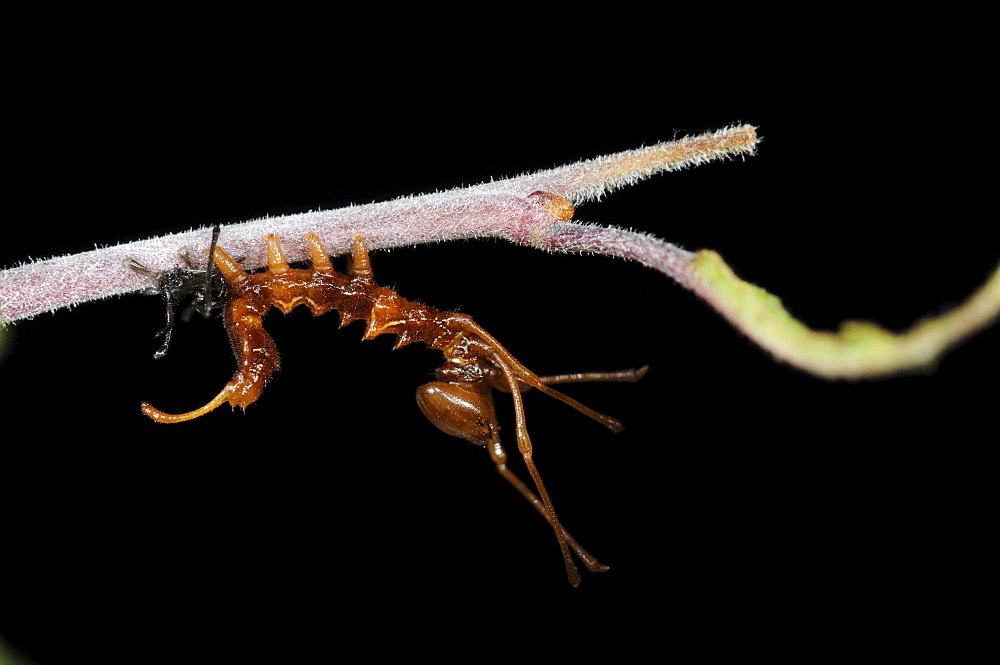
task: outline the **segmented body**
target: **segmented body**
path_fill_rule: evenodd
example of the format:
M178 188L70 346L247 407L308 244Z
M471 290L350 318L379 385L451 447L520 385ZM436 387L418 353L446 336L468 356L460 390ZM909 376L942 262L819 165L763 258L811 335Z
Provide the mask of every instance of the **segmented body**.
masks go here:
M353 257L347 274L336 271L318 236L304 235L313 265L302 270L289 267L277 235L266 236L268 270L249 275L222 247L214 246L213 265L225 283L225 325L239 368L220 393L203 407L184 414L169 415L144 402L142 412L160 423L179 423L199 417L228 402L235 407L246 407L256 401L281 360L274 342L263 326L263 317L272 306L286 314L303 305L316 316L332 311L339 311L341 327L358 319L367 322L363 340L390 333L398 336L396 348L418 341L442 352L446 361L437 371L437 381L426 383L417 390L417 403L430 421L442 431L486 447L499 473L521 493L549 523L556 534L571 583L577 585L580 577L570 556L571 549L592 572L608 569L583 549L560 524L532 457L532 446L526 427L521 391L533 387L567 404L617 432L623 428L618 421L590 409L549 385L582 381L637 381L647 369L539 377L521 364L500 343L465 314L444 311L402 298L395 290L380 286L374 280L365 241L360 233L352 238ZM537 490L537 497L507 467L507 455L501 443L492 396L494 387L510 393L514 402L516 442ZM214 277L210 266L205 277L210 285Z
M256 400L271 375L280 365L279 355L272 339L263 327L262 319L271 306L287 314L297 307L306 306L315 317L335 310L339 313L341 327L357 320L367 322L364 341L388 333L398 335L396 348L415 342L443 351L456 368L476 364L466 351L475 342L462 338L472 320L468 315L443 312L427 305L402 298L395 290L380 286L374 281L366 247L361 236L354 237L354 265L349 275L333 269L317 236L311 234L304 237L313 252L313 265L305 270L287 267L278 237L271 235L266 239L270 267L265 273L247 274L222 249L218 250L216 262L227 283L228 305L225 313L226 327L240 367L230 384L230 405L244 407ZM470 366L468 374L478 372Z

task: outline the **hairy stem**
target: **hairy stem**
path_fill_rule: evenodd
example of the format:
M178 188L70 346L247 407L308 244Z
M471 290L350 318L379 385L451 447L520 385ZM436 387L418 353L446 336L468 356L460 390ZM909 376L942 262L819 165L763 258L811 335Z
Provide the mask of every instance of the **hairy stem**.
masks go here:
M261 237L269 233L280 233L290 262L308 258L308 250L301 238L307 233L316 232L330 252L349 252L352 234L363 232L370 248L374 249L466 238L497 237L528 245L543 228L563 218L545 205L549 199L530 195L539 191L557 195L577 205L660 172L676 170L716 159L752 153L758 139L753 126L743 125L572 164L532 174L459 189L365 205L261 219L222 227L219 243L233 255L242 257L242 265L250 270L267 264ZM151 285L148 278L125 266L130 258L152 270L166 270L181 264L181 251L188 250L192 256L204 255L212 236L208 228L175 234L29 263L0 272L0 324L7 324L42 313L94 300L141 290Z
M597 158L531 174L460 189L366 205L261 219L222 227L219 244L241 258L244 268L253 269L267 264L262 236L271 233L281 234L289 262L307 259L309 249L301 239L307 233L317 233L330 252L348 252L352 235L361 231L372 249L467 238L495 237L549 251L594 253L637 261L661 272L697 294L746 335L777 358L805 370L826 378L861 378L923 368L933 363L946 349L993 321L1000 310L1000 270L966 303L946 315L919 324L899 336L870 323L846 322L838 333L815 332L791 317L777 298L762 289L739 279L716 253L706 250L694 253L643 233L570 221L575 206L664 171L673 171L713 160L753 154L758 140L754 127L741 125ZM202 229L29 263L0 272L0 327L44 312L147 288L151 278L126 267L131 259L156 272L180 265L182 252L199 257L207 251L212 232Z

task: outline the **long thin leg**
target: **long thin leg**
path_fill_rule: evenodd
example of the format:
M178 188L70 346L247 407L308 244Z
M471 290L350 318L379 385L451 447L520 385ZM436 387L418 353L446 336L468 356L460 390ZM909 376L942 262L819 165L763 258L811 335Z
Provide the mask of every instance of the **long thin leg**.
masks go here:
M564 531L556 515L549 496L539 473L532 459L532 446L527 430L522 398L520 392L517 388L517 378L508 364L497 355L493 359L495 365L502 371L506 378L514 401L517 443L525 463L537 489L538 494L546 512L547 520L554 530L563 558L568 578L571 585L577 587L580 582L580 575L571 557Z
M202 302L195 308L203 318L208 318L211 314L215 306L213 298L213 272L215 269L214 256L221 230L221 225L216 225L213 229L211 242L206 263L206 277L204 291L202 297Z
M511 484L536 510L544 518L548 521L549 516L545 506L541 501L506 465L507 455L499 440L494 440L485 444L501 476ZM609 570L609 567L601 563L577 542L561 523L557 523L558 527L570 548L590 572L603 572Z
M538 376L523 365L498 341L484 329L469 318L461 322L464 327L478 336L488 346L494 351L496 366L506 366L505 374L509 379L513 376L514 380L508 380L509 391L517 397L515 403L520 403L518 385L524 384L535 388L546 394L559 400L610 429L615 432L621 432L625 427L619 420L598 412L586 406L574 399L540 381Z
M649 365L637 369L633 368L625 370L602 372L586 372L544 376L539 376L538 380L547 385L554 385L566 383L591 382L638 382L648 371Z

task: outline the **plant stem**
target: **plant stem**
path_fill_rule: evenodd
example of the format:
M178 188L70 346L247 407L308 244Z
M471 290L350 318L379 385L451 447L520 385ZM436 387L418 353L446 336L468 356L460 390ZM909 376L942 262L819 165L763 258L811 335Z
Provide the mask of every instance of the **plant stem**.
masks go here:
M536 173L464 188L366 205L261 219L222 227L219 242L249 270L266 265L263 235L280 234L289 261L303 261L309 254L301 236L316 232L330 252L348 252L352 235L361 231L372 249L467 238L496 237L548 251L593 253L636 261L657 270L694 292L746 335L778 359L819 376L830 378L865 378L928 368L950 347L989 324L1000 311L1000 269L965 304L940 317L918 323L905 333L896 335L870 323L845 321L838 333L816 332L791 317L775 296L738 278L717 253L707 250L693 253L646 234L571 221L575 206L664 171L673 171L712 160L753 154L758 140L754 126L741 125L584 161ZM150 287L150 277L127 267L132 259L155 272L179 266L183 252L193 257L206 256L211 236L210 229L201 229L30 263L0 272L0 327L40 313Z
M386 202L262 219L222 227L220 242L233 256L240 256L245 269L254 269L266 264L262 237L273 232L281 235L290 261L304 260L309 255L301 237L310 231L319 234L326 248L336 253L348 252L352 234L363 232L371 249L420 244L466 238L499 237L521 244L536 245L535 239L550 225L563 219L545 207L548 198L530 196L537 191L558 195L577 205L664 171L672 171L717 159L752 153L758 139L753 126L743 125L584 161L528 175L415 197L406 197ZM181 264L181 253L186 250L190 256L205 256L212 232L205 228L29 263L0 272L0 326L42 313L95 300L142 290L150 286L150 278L126 267L130 258L154 271L168 270Z

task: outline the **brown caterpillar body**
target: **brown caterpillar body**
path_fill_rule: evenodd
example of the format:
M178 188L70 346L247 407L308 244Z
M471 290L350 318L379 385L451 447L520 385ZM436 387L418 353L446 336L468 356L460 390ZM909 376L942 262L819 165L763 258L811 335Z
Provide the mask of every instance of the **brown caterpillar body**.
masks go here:
M395 290L380 286L374 281L365 238L359 233L352 238L353 256L349 273L336 272L318 236L312 233L303 237L310 249L312 264L308 269L289 268L277 235L267 236L268 270L250 275L220 247L214 247L213 263L225 281L227 301L223 320L239 367L231 381L207 405L187 413L172 416L143 402L142 412L159 423L177 423L200 417L228 401L233 407L246 407L256 401L273 372L281 366L277 348L263 326L263 317L272 306L287 314L298 306L307 306L315 317L333 310L339 311L341 327L357 319L367 322L364 340L388 333L398 335L397 348L417 341L442 352L445 358L435 380L418 388L417 400L422 411L439 429L487 448L499 472L544 516L556 533L571 584L578 585L580 577L570 555L570 548L591 571L608 570L578 545L559 522L532 458L532 445L526 428L521 391L534 387L562 401L617 432L623 428L619 421L594 411L552 388L553 384L595 380L636 381L645 374L646 369L540 377L526 368L468 315L438 309L402 298ZM511 393L514 403L518 447L539 493L537 497L507 467L491 393L493 387Z

